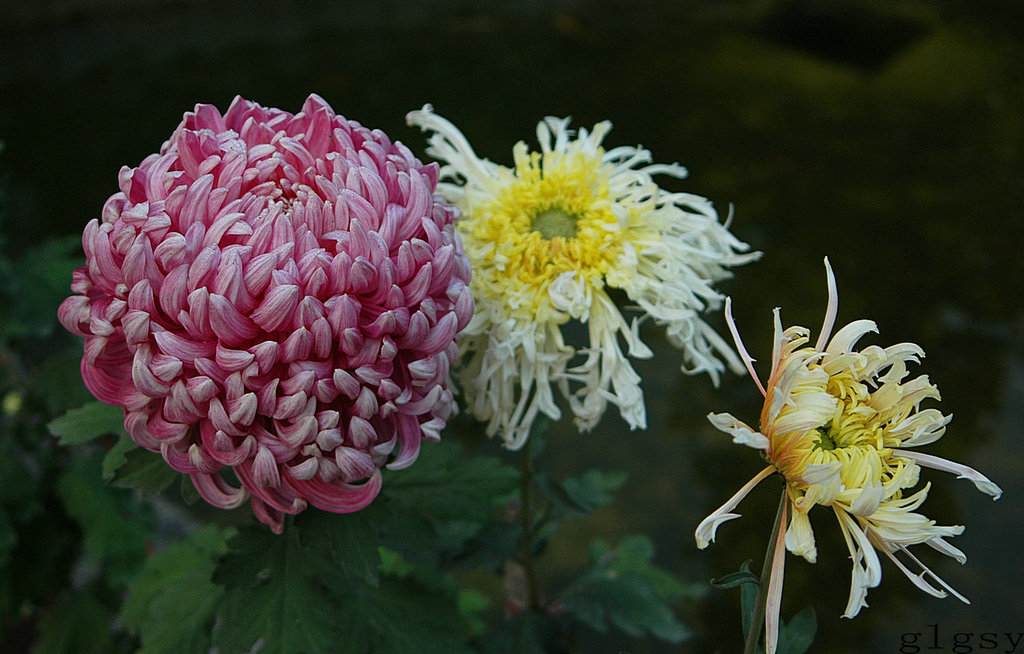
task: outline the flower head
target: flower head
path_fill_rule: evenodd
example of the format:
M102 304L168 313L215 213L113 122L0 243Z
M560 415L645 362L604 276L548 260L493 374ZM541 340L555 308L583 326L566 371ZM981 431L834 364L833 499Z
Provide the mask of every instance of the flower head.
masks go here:
M214 505L230 509L250 498L257 518L280 531L284 514L296 514L310 504L335 513L359 510L373 500L381 487L380 467L403 468L416 460L421 439L436 440L453 407L447 372L457 352L453 339L473 315L469 268L453 226L458 211L434 195L438 165L422 165L403 145L336 114L322 98L312 95L297 115L236 98L223 116L211 105L196 105L157 154L119 173L120 190L105 203L101 219L90 221L82 237L87 264L75 272L71 296L60 306L59 319L67 329L86 338L81 370L87 387L99 400L125 408L125 428L139 445L160 453L173 468L189 474L201 496ZM230 467L242 486L232 488L220 472Z
M829 299L824 325L813 347L809 346L809 330L799 326L782 329L778 308L775 312L775 331L771 372L767 384L762 386L736 330L727 300L726 317L742 358L765 397L758 431L728 414L710 414L709 419L719 429L733 436L734 441L762 451L769 465L696 529L697 546L706 548L721 523L739 516L731 511L758 482L777 471L786 482L788 525L784 538L785 548L813 563L817 554L808 513L816 504L833 508L853 560L851 591L844 617L854 617L865 604L867 589L879 584L882 574L876 550L888 556L921 590L942 598L949 592L966 601L907 550L910 545L925 543L963 563L967 557L944 539L962 533L963 526L939 526L916 511L928 496L928 483L916 491L921 465L959 474L998 500L1000 488L972 468L908 449L938 441L951 417L934 408L920 409L922 400L939 400L939 390L923 375L907 381L907 362L917 362L925 354L916 344L904 343L884 348L872 345L856 351L857 340L877 328L871 320L856 320L831 335L838 303L834 276L826 258ZM771 578L777 594L769 592L768 641L773 652L777 633L783 557L780 550ZM902 555L922 571L915 575L896 555Z
M557 419L556 390L566 398L581 431L596 425L610 401L633 429L647 426L640 380L619 343L625 342L630 357L649 357L652 353L639 337L639 322L648 316L666 327L670 341L682 348L686 371L708 373L716 382L726 363L743 370L731 349L701 318L702 311L718 308L722 300L711 284L730 275L725 268L757 258L723 226L707 198L662 190L652 179L655 174L683 178L687 171L678 165L652 165L648 150L624 146L605 151L602 142L612 126L606 121L574 134L567 119L546 118L536 127L540 151L530 151L522 141L514 145L512 169L478 158L461 131L427 107L409 114L408 122L430 132L428 154L445 162L438 190L459 206L462 215L458 227L474 270L472 285L477 311L460 344L467 361L460 372L470 411L486 423L489 436L499 432L512 450L522 446L538 413ZM588 343L578 350L565 341L561 327L572 320L586 325ZM629 323L609 296L609 289L621 289L640 314Z

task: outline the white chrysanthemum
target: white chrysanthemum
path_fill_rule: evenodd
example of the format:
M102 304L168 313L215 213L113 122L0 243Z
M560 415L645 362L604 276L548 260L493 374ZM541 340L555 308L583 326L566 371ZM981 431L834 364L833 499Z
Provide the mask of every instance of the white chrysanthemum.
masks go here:
M499 432L510 449L522 447L538 414L560 418L555 391L566 397L580 430L592 429L612 402L632 428L645 428L646 418L640 379L628 359L651 357L651 351L639 338L639 324L647 315L666 328L670 341L683 349L684 371L707 372L715 383L727 364L738 371L743 368L729 346L700 318L703 311L720 308L721 298L711 284L730 275L726 269L759 257L729 232L708 200L692 194L666 192L651 179L656 173L681 178L687 174L682 166L650 164L650 152L638 147L620 147L607 151L600 145L612 126L606 121L574 134L567 119L545 118L536 128L540 151L529 151L524 141L514 145L512 169L479 158L460 131L428 107L408 114L409 123L430 132L428 154L446 163L438 190L463 211L458 227L472 265L477 314L460 339L465 362L460 375L471 413L486 422L489 436ZM564 340L561 326L573 320L586 325L589 343L578 350ZM639 312L628 321L608 295L609 288L621 289Z
M695 536L700 549L712 542L719 524L740 516L733 509L756 484L776 471L785 478L787 499L783 515L785 549L814 564L817 552L808 513L815 505L830 506L837 518L853 563L850 593L844 617L854 617L866 603L867 590L881 583L881 566L876 550L886 555L917 587L934 596L945 597L949 593L967 602L907 549L922 542L962 563L967 557L944 539L962 533L963 526L941 526L916 511L928 496L929 484L915 491L921 466L952 472L998 500L1002 490L978 471L945 459L906 449L938 441L951 417L934 408L920 409L921 401L940 398L938 390L924 374L906 382L907 363L925 356L920 347L911 343L853 349L860 337L877 329L871 320L857 320L831 334L838 303L834 276L826 258L829 300L824 324L814 347L808 346L809 330L798 326L782 329L778 308L775 312L775 334L771 371L767 384L762 386L736 330L727 302L726 317L742 359L765 397L758 432L728 413L708 415L712 424L737 442L762 451L769 465L698 526ZM769 654L775 650L784 561L781 543L773 560L766 612L766 647ZM896 555L901 555L921 571L915 574Z

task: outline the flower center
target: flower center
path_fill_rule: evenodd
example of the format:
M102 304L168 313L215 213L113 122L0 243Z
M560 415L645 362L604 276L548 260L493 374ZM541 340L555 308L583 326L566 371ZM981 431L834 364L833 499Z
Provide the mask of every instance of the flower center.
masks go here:
M838 401L838 412L830 419L808 434L812 444L811 451L819 450L824 453L838 455L840 450L851 449L880 449L882 445L877 412L865 403L867 396L867 390L864 385L847 379L842 375L834 375L829 379L828 392Z
M819 429L819 439L814 442L814 447L811 449L819 449L823 451L829 451L834 450L837 446L836 440L831 427Z
M549 240L557 237L572 238L576 236L578 216L559 208L551 208L540 212L533 216L530 225L531 229L540 233L544 239Z
M560 152L528 153L517 153L515 173L502 188L477 195L467 193L462 220L458 224L470 260L477 263L472 284L477 297L488 297L508 305L509 310L525 318L538 319L538 311L549 303L549 285L563 274L570 271L579 282L601 288L605 283L604 276L616 263L629 239L652 238L649 233L638 228L627 230L613 212L607 171L603 169L599 152L587 157L579 152L570 156Z

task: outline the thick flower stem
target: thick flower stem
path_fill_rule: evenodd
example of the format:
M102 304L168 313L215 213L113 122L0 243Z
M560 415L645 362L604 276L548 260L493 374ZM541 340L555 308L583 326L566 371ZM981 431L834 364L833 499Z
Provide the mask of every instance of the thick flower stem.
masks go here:
M783 519L788 499L786 490L784 487L774 522L765 556L754 606L746 636L743 654L755 654L758 650L758 645L766 614L767 598L771 577L776 545L779 539L780 530L784 528Z
M520 513L521 524L523 532L522 562L527 588L528 610L537 611L541 609L540 593L536 573L534 560L535 538L535 525L532 502L533 468L532 446L535 439L530 437L520 451L520 466L521 470L520 489L521 502Z

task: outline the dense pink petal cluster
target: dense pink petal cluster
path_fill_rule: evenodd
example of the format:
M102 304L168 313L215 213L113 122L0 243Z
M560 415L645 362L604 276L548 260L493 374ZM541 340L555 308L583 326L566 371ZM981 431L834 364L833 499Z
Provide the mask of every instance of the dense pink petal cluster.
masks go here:
M446 380L457 351L454 339L473 314L469 265L453 227L457 211L434 194L438 165L423 165L400 143L335 114L325 100L313 95L296 115L236 98L224 116L212 105L197 105L161 149L136 168L121 169L118 192L106 202L100 220L91 220L82 236L87 264L75 272L71 296L60 306L59 319L68 330L86 338L81 369L87 387L99 400L125 408L125 428L139 445L160 453L173 468L189 474L199 493L213 505L232 509L250 498L256 517L279 532L285 514L296 514L311 505L333 512L351 512L368 505L380 491L382 466L400 470L415 461L422 439L435 440L455 406ZM241 484L237 489L221 474L230 467Z

